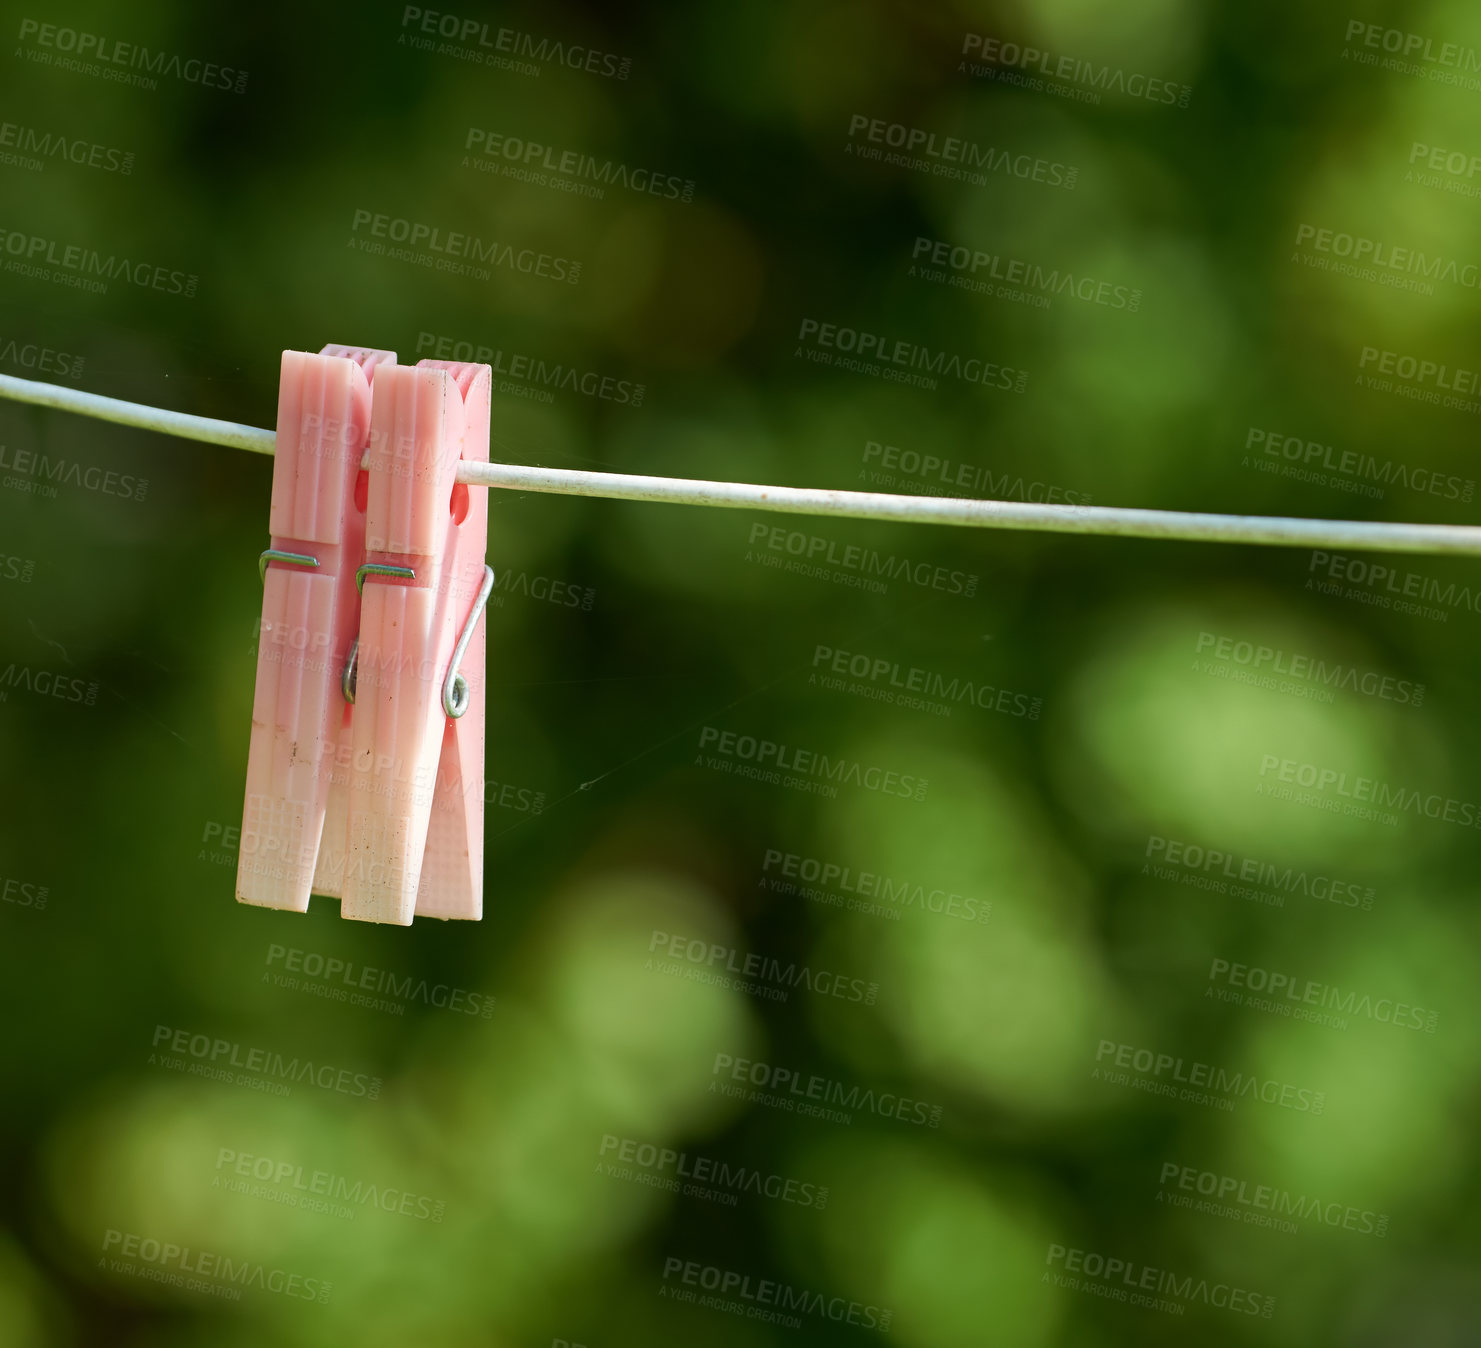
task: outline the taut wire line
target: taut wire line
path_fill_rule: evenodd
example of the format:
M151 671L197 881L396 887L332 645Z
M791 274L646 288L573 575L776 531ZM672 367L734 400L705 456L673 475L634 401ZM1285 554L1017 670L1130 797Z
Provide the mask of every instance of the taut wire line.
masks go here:
M465 484L547 493L848 518L1091 535L1331 549L1464 555L1481 555L1481 527L1218 514L1101 506L1079 506L815 489L499 464L470 463L459 466L457 480ZM211 444L271 455L275 447L274 431L120 400L64 387L0 374L0 397Z

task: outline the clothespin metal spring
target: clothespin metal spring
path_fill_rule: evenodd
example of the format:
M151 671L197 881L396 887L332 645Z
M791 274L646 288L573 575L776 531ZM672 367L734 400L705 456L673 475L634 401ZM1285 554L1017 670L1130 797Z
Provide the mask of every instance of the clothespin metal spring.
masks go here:
M451 719L462 718L468 707L467 684L460 671L460 665L478 621L485 608L495 582L495 572L485 564L484 578L454 649L442 693L443 712ZM259 571L264 583L267 564L271 561L318 567L319 561L311 556L269 548L259 556ZM357 592L362 593L366 574L415 579L414 568L368 563L356 569ZM345 701L353 705L355 701L358 635L351 648L340 684Z
M449 719L461 718L468 708L468 690L466 681L458 670L480 616L486 605L495 581L495 572L485 564L484 577L468 618L454 648L447 677L444 683L442 697L444 710Z
M259 572L261 581L265 584L265 574L269 561L275 561L297 565L319 567L319 559L309 555L269 548L261 553L259 560Z

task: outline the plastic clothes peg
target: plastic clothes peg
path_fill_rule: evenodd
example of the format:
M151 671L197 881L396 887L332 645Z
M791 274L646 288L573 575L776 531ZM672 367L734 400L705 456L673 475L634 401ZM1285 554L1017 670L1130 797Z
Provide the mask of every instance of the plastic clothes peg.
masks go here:
M395 364L395 353L327 345L318 355L286 350L282 357L270 517L271 547L261 555L263 602L236 893L242 903L306 912L324 829L337 741L348 710L342 689L344 669L359 621L355 574L363 560L364 514L355 502L355 485L371 427L372 379Z
M359 642L354 659L354 706L341 912L345 918L407 925L415 915L478 919L482 911L484 712L483 611L493 579L486 565L487 496L454 481L459 460L488 461L490 373L489 366L422 360L416 367L385 368L377 373L371 423Z

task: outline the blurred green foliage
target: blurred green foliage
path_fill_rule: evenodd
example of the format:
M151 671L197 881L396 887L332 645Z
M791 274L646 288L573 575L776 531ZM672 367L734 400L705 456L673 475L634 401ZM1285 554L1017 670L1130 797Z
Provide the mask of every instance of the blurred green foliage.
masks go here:
M361 927L318 898L305 918L233 903L270 462L13 404L0 406L0 763L0 988L7 1004L0 1343L22 1345L744 1345L870 1341L847 1304L889 1311L889 1339L913 1346L1470 1343L1481 1311L1478 1281L1476 835L1457 821L1480 795L1476 606L1432 596L1481 584L1474 561L1393 557L1393 582L1342 582L1309 553L788 519L787 533L974 577L971 596L895 578L884 592L783 569L793 553L754 515L493 492L488 557L505 582L490 609L486 917L476 926ZM340 342L396 349L404 362L463 343L497 353L494 459L618 471L937 493L963 468L1010 494L1234 512L1475 523L1475 410L1433 404L1436 376L1374 387L1382 352L1474 369L1480 88L1446 81L1481 49L1473 7L1358 0L1344 11L1219 4L758 3L721 8L465 7L454 16L412 9L6 3L0 91L0 370L257 425L272 424L279 351ZM807 319L1028 371L1022 393L946 378L927 390L819 362ZM174 1030L378 1077L376 1101L299 1084L284 1098L165 1066ZM997 171L981 185L861 157L860 118L1077 167L1073 191ZM376 214L581 262L575 285L496 265L487 281L365 250ZM729 731L924 780L921 800L845 783L835 797L746 777L716 746ZM248 73L243 92L161 72L154 90L59 65L67 44L40 24ZM284 986L288 950L493 998L486 1020L409 996L356 1006L310 975ZM1136 308L1016 281L1009 298L921 275L936 242L1024 265L1140 293ZM192 296L115 280L95 294L21 270L36 238L197 278ZM1355 1010L1330 1025L1225 997L1235 964L1337 989ZM668 934L743 969L748 955L837 974L860 999L761 980L759 993L691 976L718 966L662 953ZM693 183L692 200L608 183L599 197L493 134ZM1198 1064L1323 1095L1321 1113L1239 1095L1204 1104L1151 1090ZM776 1069L936 1110L931 1126L864 1106L845 1124L807 1115ZM678 1160L614 1173L644 1145L793 1184L793 1199L736 1188L673 1193ZM729 1273L728 1302L764 1308L763 1280L820 1295L795 1328L674 1297ZM1457 806L1347 814L1359 777ZM1191 87L1185 107L1097 85L1091 70ZM1148 1269L1183 1284L1160 1310L1117 1298ZM735 1062L769 1064L771 1103L726 1094ZM1182 1064L1111 1081L1121 1044ZM542 385L520 359L592 373L587 389ZM126 172L56 152L57 139L133 156ZM1348 783L1280 795L1286 761ZM886 466L886 446L951 463L929 475ZM1426 1033L1371 1010L1398 1002L1436 1014ZM1306 1206L1296 1231L1261 1223L1283 1195ZM27 454L80 469L48 492ZM1455 261L1428 282L1394 248ZM551 43L598 53L596 73L563 65ZM984 39L1036 47L1059 79ZM1394 32L1419 74L1380 66ZM1430 616L1392 605L1412 573Z

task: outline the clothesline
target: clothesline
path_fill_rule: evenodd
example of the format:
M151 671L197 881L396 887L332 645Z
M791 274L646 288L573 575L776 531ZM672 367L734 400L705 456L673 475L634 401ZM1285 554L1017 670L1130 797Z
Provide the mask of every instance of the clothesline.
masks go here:
M1092 535L1371 551L1481 555L1481 527L1230 515L1102 506L1079 506L799 488L501 464L468 463L457 469L457 481L470 485L603 498L852 518ZM211 444L273 455L276 435L271 430L148 406L0 373L0 397Z

